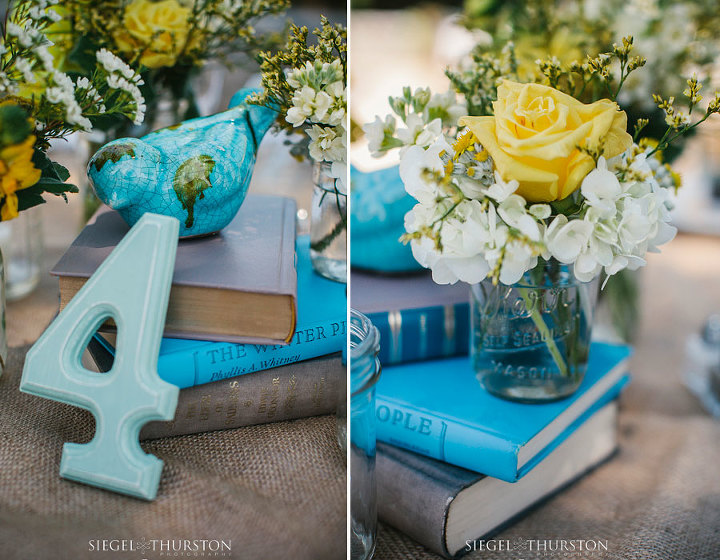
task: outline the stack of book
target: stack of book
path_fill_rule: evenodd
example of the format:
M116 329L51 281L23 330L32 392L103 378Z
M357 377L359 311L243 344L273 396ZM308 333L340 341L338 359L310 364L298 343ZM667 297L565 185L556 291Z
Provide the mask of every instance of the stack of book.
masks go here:
M174 421L148 423L141 432L141 439L146 439L216 430L331 413L337 408L340 391L344 391L346 372L341 353L346 344L346 286L321 277L312 270L308 236L296 236L294 200L282 197L249 195L232 223L219 233L210 236L180 240L158 365L159 377L181 388ZM117 212L101 207L51 272L59 278L61 308L66 305L130 229ZM117 343L122 352L122 333L108 320L92 338L87 347L101 372L111 369Z
M629 347L593 342L586 376L579 390L569 398L546 404L520 404L494 397L482 388L468 358L468 286L435 286L429 276L384 277L352 273L351 305L369 316L382 332L383 370L376 387L378 517L446 558L471 551L524 513L609 458L617 450L616 427L619 394L629 380L628 369Z

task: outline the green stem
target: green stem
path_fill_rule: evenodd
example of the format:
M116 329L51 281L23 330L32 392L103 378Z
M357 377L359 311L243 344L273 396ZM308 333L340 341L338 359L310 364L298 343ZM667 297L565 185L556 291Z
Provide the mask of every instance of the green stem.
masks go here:
M330 245L346 228L346 222L341 219L327 235L311 244L311 249L317 252L322 252L327 249Z
M530 317L543 338L545 339L545 343L554 361L560 372L561 376L568 377L568 367L554 339L551 335L550 331L542 317L541 313L538 309L533 307L533 303L530 299L530 289L518 287L518 290L524 301L527 310L530 310Z

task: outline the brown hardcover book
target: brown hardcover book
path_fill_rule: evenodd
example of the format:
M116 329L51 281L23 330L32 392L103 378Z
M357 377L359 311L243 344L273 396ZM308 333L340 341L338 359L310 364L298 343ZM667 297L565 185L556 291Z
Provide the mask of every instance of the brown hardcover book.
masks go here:
M174 421L152 422L143 427L140 434L141 440L219 430L326 414L335 412L340 392L345 390L346 369L342 362L340 352L331 355L189 388L180 391Z
M295 265L295 223L296 205L293 200L281 197L249 195L233 221L218 234L179 241L165 328L165 336L239 343L278 343L290 341L295 331L297 280ZM71 300L128 231L129 227L117 212L103 206L92 218L51 272L59 278L61 309Z

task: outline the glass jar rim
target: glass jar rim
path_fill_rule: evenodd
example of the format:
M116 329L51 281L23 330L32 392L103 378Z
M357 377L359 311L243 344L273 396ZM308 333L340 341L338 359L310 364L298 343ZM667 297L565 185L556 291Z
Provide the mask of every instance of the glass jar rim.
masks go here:
M350 335L349 339L351 370L351 395L363 392L369 386L373 384L379 376L380 367L377 357L379 351L380 337L379 333L368 317L354 309L350 309Z

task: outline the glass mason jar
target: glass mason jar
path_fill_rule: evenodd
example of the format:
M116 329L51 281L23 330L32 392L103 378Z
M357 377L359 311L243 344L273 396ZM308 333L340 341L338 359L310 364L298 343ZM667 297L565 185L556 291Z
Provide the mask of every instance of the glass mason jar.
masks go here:
M567 397L578 388L584 376L587 365L593 316L598 290L598 278L586 283L576 280L571 265L564 265L552 259L548 261L541 260L535 268L527 272L518 283L509 286L486 279L471 287L472 338L471 343L471 359L478 378L489 392L499 397L521 402L546 402Z
M36 207L22 212L15 219L0 223L0 249L4 253L5 284L5 295L9 301L20 299L32 292L39 283L43 266L44 252L44 244L41 214L43 208Z
M343 181L330 176L331 163L325 162L314 162L313 167L313 179L314 187L311 208L311 224L310 228L311 244L311 260L315 271L327 278L340 282L347 282L347 193Z
M375 407L375 386L380 374L380 363L378 357L380 338L379 332L367 317L351 309L350 324L351 392L350 433L351 529L351 560L365 560L371 558L375 549L377 526L377 504L375 470L376 442Z

